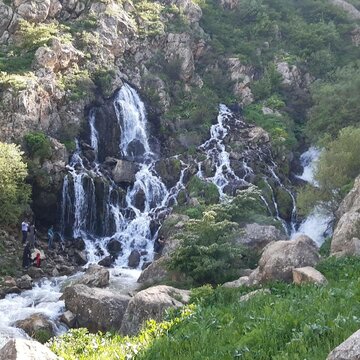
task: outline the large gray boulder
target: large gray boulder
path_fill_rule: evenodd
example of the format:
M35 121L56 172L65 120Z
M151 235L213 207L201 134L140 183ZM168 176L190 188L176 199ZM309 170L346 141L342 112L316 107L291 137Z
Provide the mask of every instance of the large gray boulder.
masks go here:
M342 201L336 213L336 215L339 220L334 231L331 244L331 255L338 256L349 256L360 255L360 188L360 176L356 179L352 189Z
M148 284L155 283L159 283L163 281L169 277L170 276L169 272L166 268L166 260L165 258L161 258L151 263L147 268L143 270L137 281L139 283L144 283Z
M43 345L38 342L22 339L10 339L0 351L0 359L5 360L60 360L60 358L53 353L50 349Z
M181 290L168 286L161 285L152 287L139 292L131 299L125 312L121 329L121 333L128 335L135 335L141 328L146 321L146 320L153 319L157 321L161 321L166 309L171 308L178 308L188 303L189 299L190 291L186 290Z
M294 240L285 241L283 240L271 243L266 246L259 261L259 266L249 276L250 284L264 283L275 280L279 280L287 282L292 282L293 278L292 272L294 268L299 268L307 266L315 266L318 262L320 258L316 244L312 239L304 235L300 235Z
M66 288L62 297L65 301L65 305L66 309L72 312L76 317L77 326L88 328L91 332L116 330L120 329L124 314L130 299L130 297L125 295L121 295L113 291L105 289L91 288L82 284L78 284Z
M285 235L278 229L274 226L260 225L255 223L253 224L247 224L244 229L245 233L235 240L237 243L253 250L260 253L262 249L268 244L273 241L276 241L285 238Z
M97 265L90 265L89 267L81 277L74 282L74 284L81 284L86 285L90 287L104 287L108 285L109 285L109 279L110 275L108 270L105 268L101 266Z
M356 360L360 359L360 330L358 330L346 340L333 350L331 351L326 360Z

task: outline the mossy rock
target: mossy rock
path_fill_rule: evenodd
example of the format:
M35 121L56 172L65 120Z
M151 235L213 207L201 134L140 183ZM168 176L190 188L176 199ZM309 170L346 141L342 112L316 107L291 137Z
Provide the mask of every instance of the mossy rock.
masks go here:
M293 204L292 199L290 195L284 188L280 187L278 187L275 191L275 195L278 206L279 213L280 217L289 221L291 220L291 216L293 208Z
M189 193L190 197L196 198L200 201L204 202L206 204L214 204L219 202L219 193L217 187L213 183L209 183L202 180L198 176L193 176L187 185L187 189Z

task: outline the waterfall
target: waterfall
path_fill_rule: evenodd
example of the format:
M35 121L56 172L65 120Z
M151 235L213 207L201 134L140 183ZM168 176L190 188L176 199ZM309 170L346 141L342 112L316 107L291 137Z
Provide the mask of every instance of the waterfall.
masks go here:
M121 243L122 251L116 261L116 265L127 266L127 260L132 251L137 250L141 255L140 268L144 262L152 260L153 256L153 245L160 223L159 216L166 212L170 203L175 203L178 193L184 188L183 180L187 167L183 162L179 182L169 190L155 171L156 158L150 147L147 132L147 117L144 104L135 90L126 83L116 94L113 104L120 132L119 143L119 156L132 162L136 160L137 169L134 182L127 186L125 193L119 195L119 188L100 164L89 164L84 161L79 141L68 167L68 174L64 180L62 196L62 206L61 217L63 233L65 228L72 226L72 237L82 237L86 243L88 260L96 263L101 257L97 254L99 246L105 255L109 253L105 245L112 239L116 239ZM99 133L96 128L96 112L93 108L89 114L90 142L97 158L99 138ZM70 192L74 195L69 196Z
M297 230L292 232L291 238L294 238L300 234L305 234L314 240L319 247L323 243L326 237L331 235L331 225L333 221L333 217L321 206L316 206L306 219L302 222ZM314 178L314 172L316 169L316 165L320 155L321 151L315 147L311 147L299 157L303 168L303 173L297 177L315 186L319 186Z

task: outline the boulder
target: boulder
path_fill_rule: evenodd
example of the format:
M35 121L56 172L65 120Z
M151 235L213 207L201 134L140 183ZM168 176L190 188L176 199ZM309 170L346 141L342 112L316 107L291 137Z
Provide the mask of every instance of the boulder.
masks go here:
M17 287L19 287L21 289L31 289L32 287L32 279L28 274L24 275L20 278L16 280Z
M282 240L271 243L266 246L259 261L259 266L250 274L249 279L251 284L264 283L279 280L287 282L291 282L293 280L293 276L292 272L294 268L299 268L307 266L315 266L318 262L320 258L316 244L312 239L305 235L299 235L296 239L287 241Z
M75 248L80 251L81 251L85 250L86 246L85 241L81 238L80 237L75 239L74 239L73 243Z
M86 285L90 287L106 287L109 283L109 271L103 267L98 265L90 265L89 267L81 277L74 282L77 284L81 284Z
M98 262L98 265L105 267L111 267L114 262L115 259L114 258L112 255L110 255L103 258L103 259Z
M236 239L236 244L237 243L253 250L259 252L268 244L273 241L276 241L285 238L285 235L278 229L274 226L270 225L269 226L265 225L260 225L255 223L253 224L247 224L244 229L245 233Z
M131 299L126 310L121 328L121 333L128 335L134 335L139 331L146 320L153 319L160 322L163 318L166 309L171 308L177 308L182 306L189 302L190 291L186 290L181 290L168 286L160 285L146 289L139 292Z
M23 320L20 320L15 323L15 326L25 331L29 336L33 337L39 331L44 331L50 335L54 335L54 331L53 326L50 320L44 315L40 313L36 313Z
M22 339L10 339L0 351L0 359L13 360L48 360L60 360L60 358L53 353L49 348L39 343L39 342Z
M68 326L70 328L74 327L76 323L76 318L74 314L70 311L66 311L61 315L60 320L62 322Z
M111 255L117 257L122 250L122 245L119 241L115 239L111 239L108 243L107 245L107 249Z
M164 257L159 259L153 262L143 270L137 281L139 283L159 283L163 281L168 278L169 278L169 271L166 269Z
M76 250L74 253L75 260L78 265L82 266L87 264L87 256L85 252L86 251L80 251Z
M348 1L342 0L330 0L330 1L333 5L337 6L347 13L348 17L353 20L357 20L360 19L360 11L353 5Z
M141 258L140 254L138 250L132 250L129 256L128 261L128 266L131 268L137 268L139 266L140 262L140 258Z
M13 4L17 7L16 12L23 18L29 21L36 22L40 22L44 21L47 17L49 13L50 5L50 0L15 0Z
M45 276L43 269L31 266L27 271L28 275L33 279L39 279Z
M82 284L78 284L66 288L62 297L65 301L65 305L66 309L72 312L76 317L77 326L88 328L90 332L119 330L120 329L124 314L129 302L130 297L125 295L121 295L116 292L106 289L91 288Z
M120 183L133 183L135 180L135 175L138 169L137 165L133 162L128 161L124 160L117 160L116 166L115 167L112 171L113 178L115 182Z
M337 347L333 350L330 353L326 359L327 360L355 360L360 359L360 330L356 332L347 339Z
M322 274L317 270L312 267L308 266L307 267L297 268L293 269L293 282L296 284L309 283L313 283L319 285L325 285L327 284L327 280L323 274Z

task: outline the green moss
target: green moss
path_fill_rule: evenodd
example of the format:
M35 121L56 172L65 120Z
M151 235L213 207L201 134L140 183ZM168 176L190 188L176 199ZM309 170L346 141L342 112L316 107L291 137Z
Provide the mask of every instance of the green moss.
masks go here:
M202 201L206 204L213 204L218 202L219 200L219 193L217 187L212 183L206 182L200 179L196 176L193 176L187 185L187 189L191 198L192 197L198 198L198 200Z

